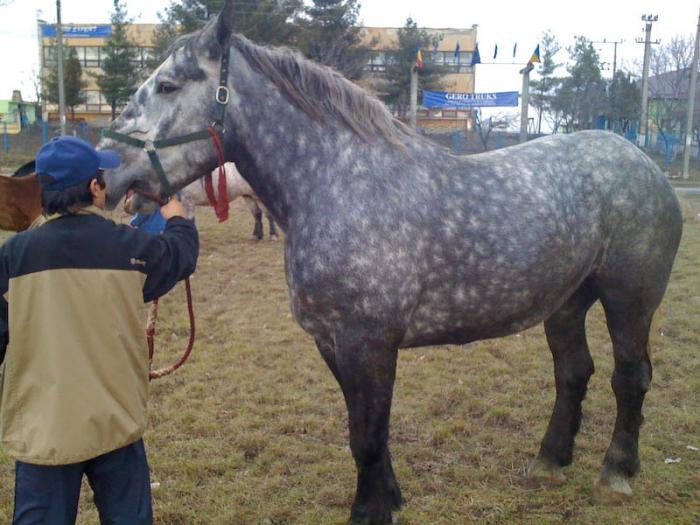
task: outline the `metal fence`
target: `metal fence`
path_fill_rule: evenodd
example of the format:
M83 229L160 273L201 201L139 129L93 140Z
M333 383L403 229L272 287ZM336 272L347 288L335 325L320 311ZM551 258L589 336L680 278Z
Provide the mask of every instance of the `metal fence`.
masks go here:
M7 123L0 122L0 165L12 167L17 166L31 159L42 145L60 133L59 123L38 121L38 123L24 126L19 134L10 132ZM478 131L463 129L419 130L426 138L460 155L478 153L488 150L498 149L518 143L518 134L494 129L487 137L483 137ZM659 158L659 162L666 170L683 154L684 136L671 133L663 135L659 133L652 133L647 137L646 152ZM80 137L94 144L98 143L103 127L84 122L69 122L66 127L68 134ZM624 131L612 129L633 143L637 142L636 130L632 128ZM691 156L697 162L700 158L700 143L693 137ZM539 135L529 135L528 140L535 138Z
M18 165L34 157L35 153L42 145L56 136L60 136L60 128L59 123L38 121L34 124L24 126L19 133L10 133L5 124L0 127L1 138L0 157L0 165ZM95 145L99 139L103 128L90 125L86 122L67 122L65 133L82 138Z

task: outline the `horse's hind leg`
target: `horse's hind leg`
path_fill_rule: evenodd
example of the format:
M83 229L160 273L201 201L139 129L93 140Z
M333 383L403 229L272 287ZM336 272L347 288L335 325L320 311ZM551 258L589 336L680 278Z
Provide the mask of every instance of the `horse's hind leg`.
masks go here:
M385 342L371 342L357 337L357 333L337 337L335 346L316 340L319 350L340 384L347 404L349 419L350 445L357 469L357 487L350 520L350 525L386 525L392 523L392 510L398 509L402 503L401 493L393 470L388 444L390 413L398 350Z
M530 466L528 473L529 482L534 485L560 485L565 479L561 469L571 463L575 436L579 429L581 418L581 405L586 393L588 380L594 371L594 364L589 352L585 334L585 320L587 311L598 298L589 282L584 282L571 298L543 323L554 362L556 397L554 408L537 457Z
M245 202L247 206L254 218L255 224L254 226L253 237L260 241L263 237L264 233L263 234L262 211L254 198L247 196L243 196Z
M278 232L277 234L276 226L274 220L271 215L267 214L267 218L269 223L269 237L272 241L274 238L274 240L278 239Z
M628 297L622 300L612 295L601 297L605 311L614 354L614 370L611 381L617 404L617 415L611 443L606 453L602 471L596 483L593 500L600 503L616 503L629 497L632 493L628 480L638 472L640 465L638 453L638 441L640 427L643 421L642 405L652 377L652 367L649 357L648 346L650 323L658 301L646 301L640 297Z

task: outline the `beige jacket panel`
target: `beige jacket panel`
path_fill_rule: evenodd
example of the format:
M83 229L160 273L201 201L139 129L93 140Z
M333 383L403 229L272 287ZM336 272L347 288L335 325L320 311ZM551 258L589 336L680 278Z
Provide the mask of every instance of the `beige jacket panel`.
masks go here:
M144 330L145 310L141 295L146 276L136 271L99 269L54 269L25 275L10 280L8 295L11 335L2 376L0 407L0 434L5 452L23 462L51 465L69 464L86 460L134 442L142 436L146 427L149 362Z

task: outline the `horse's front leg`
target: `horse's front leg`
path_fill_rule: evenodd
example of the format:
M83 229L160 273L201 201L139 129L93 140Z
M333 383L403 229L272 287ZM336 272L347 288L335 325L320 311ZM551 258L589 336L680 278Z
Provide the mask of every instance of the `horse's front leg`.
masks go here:
M385 342L371 341L360 336L356 332L347 337L337 336L335 348L319 344L319 350L341 385L348 409L350 445L357 469L357 487L350 520L350 525L383 525L392 523L392 510L398 509L402 503L401 493L394 474L388 445L390 413L398 350Z

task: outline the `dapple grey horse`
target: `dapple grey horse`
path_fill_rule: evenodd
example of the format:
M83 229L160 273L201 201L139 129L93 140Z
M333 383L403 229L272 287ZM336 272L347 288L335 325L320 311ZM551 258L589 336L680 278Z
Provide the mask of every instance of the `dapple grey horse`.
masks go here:
M241 196L244 200L255 221L253 236L260 241L264 236L262 216L267 217L269 224L269 239L278 239L278 237L273 217L257 196L250 186L240 174L233 163L227 162L224 166L228 199L230 203ZM180 196L190 218L194 218L195 206L206 206L210 204L205 190L204 179L202 178L185 187L180 192ZM214 169L212 176L214 194L217 200L219 199L218 185L219 171Z
M335 72L310 62L290 50L263 48L231 32L231 4L227 3L222 14L202 30L181 39L165 62L143 84L111 129L142 140L172 137L204 128L220 114L221 104L215 100L223 50L229 49L230 62L223 75L230 91L224 119L225 159L234 163L286 233L285 257L291 307L296 320L315 340L320 353L340 385L348 408L350 444L358 475L350 524L387 524L403 502L388 449L390 409L399 348L472 341L515 333L543 321L554 364L556 399L550 422L529 474L533 479L560 480L562 467L570 463L581 416L581 405L594 366L585 337L585 313L598 300L605 310L615 361L612 385L617 401L617 420L594 492L602 500L615 500L632 492L628 480L639 470L638 441L644 398L653 375L647 347L652 316L663 298L681 236L682 220L676 196L656 165L631 143L611 133L595 131L549 137L490 153L459 158L430 143L395 120L385 106ZM121 150L124 165L108 174L110 203L114 206L131 186L163 192L144 151L105 138L101 146ZM162 150L160 159L174 191L217 165L212 146L199 141Z

